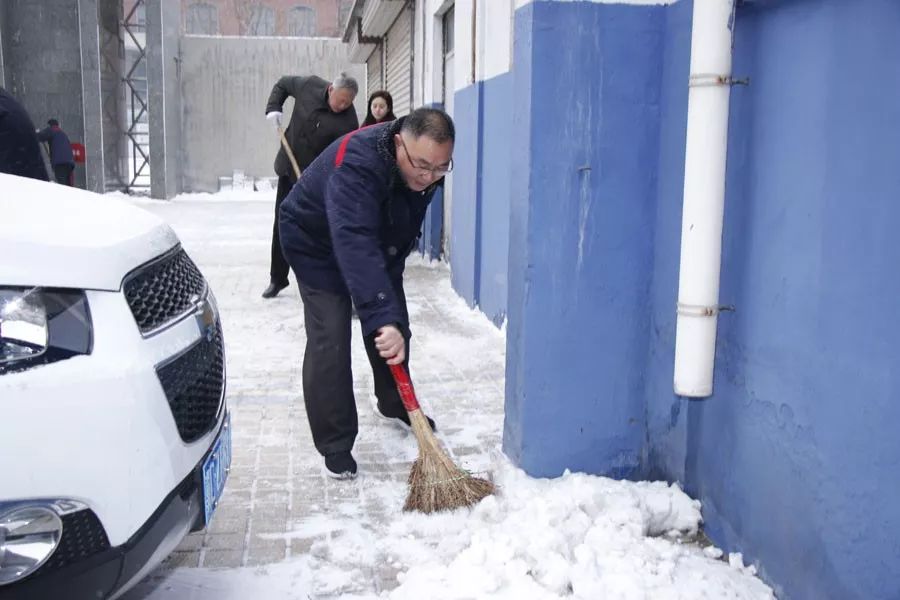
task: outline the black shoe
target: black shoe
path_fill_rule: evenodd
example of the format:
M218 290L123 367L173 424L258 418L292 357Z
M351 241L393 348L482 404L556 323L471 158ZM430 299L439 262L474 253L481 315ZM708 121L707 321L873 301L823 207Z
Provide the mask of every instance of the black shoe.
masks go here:
M412 428L408 414L405 410L400 414L394 415L383 410L380 404L377 401L372 403L373 408L375 415L385 421L393 423L408 431ZM432 431L436 431L436 425L433 419L425 415L425 417Z
M341 452L325 455L325 460L326 474L332 478L342 480L352 479L356 477L357 473L357 464L350 451L346 452Z
M278 293L289 285L288 282L279 283L271 282L262 294L262 297L267 299L275 297Z

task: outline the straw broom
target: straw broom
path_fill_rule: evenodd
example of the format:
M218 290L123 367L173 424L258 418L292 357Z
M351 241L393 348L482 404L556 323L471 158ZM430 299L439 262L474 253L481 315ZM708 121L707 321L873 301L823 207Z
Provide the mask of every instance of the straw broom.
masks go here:
M487 496L494 493L493 482L473 476L456 466L440 445L421 409L416 397L410 378L403 365L389 365L403 403L408 413L412 429L419 445L419 454L412 467L408 481L410 489L403 510L429 513L474 505Z

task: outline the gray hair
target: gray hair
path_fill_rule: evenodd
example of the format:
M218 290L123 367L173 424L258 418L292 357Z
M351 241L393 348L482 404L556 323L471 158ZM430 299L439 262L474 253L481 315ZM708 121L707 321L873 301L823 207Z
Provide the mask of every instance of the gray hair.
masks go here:
M355 97L358 93L359 89L356 79L349 75L345 72L341 72L334 80L331 85L335 89L346 89L352 91Z

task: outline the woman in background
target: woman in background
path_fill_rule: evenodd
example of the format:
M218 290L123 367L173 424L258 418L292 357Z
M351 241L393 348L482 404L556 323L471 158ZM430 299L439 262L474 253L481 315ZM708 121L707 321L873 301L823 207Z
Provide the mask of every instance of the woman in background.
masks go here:
M362 127L384 122L396 120L396 118L393 112L393 101L391 95L386 91L380 90L372 93L369 98L367 108L367 114L365 119L362 124Z
M380 123L396 120L393 110L393 101L391 96L387 91L379 90L372 93L368 99L367 110L367 114L360 128ZM351 314L354 319L358 318L355 306L351 306Z

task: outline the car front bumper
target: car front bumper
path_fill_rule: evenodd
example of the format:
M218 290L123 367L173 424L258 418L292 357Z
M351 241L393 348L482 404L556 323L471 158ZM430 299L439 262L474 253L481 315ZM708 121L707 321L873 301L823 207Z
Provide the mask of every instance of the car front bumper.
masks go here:
M175 549L185 535L206 525L204 514L203 466L209 454L208 452L188 475L169 493L150 517L125 543L99 550L96 543L90 545L94 551L84 549L86 538L105 537L98 520L93 516L94 526L100 532L86 533L83 526L78 533L70 534L78 540L66 539L66 529L56 552L65 551L66 557L61 561L52 559L21 581L0 587L0 600L28 599L33 600L57 600L63 598L70 600L93 600L117 598L133 586ZM216 436L217 440L228 434L229 420L226 415L220 424ZM74 549L73 544L78 546L81 551Z
M152 337L142 338L122 294L88 290L95 339L92 353L0 377L0 398L4 398L1 428L4 440L0 460L0 473L4 473L0 504L36 499L59 498L77 501L90 507L99 519L112 547L124 544L209 451L224 418L225 376L221 334L208 341L193 317L184 318ZM199 427L192 417L204 415Z

